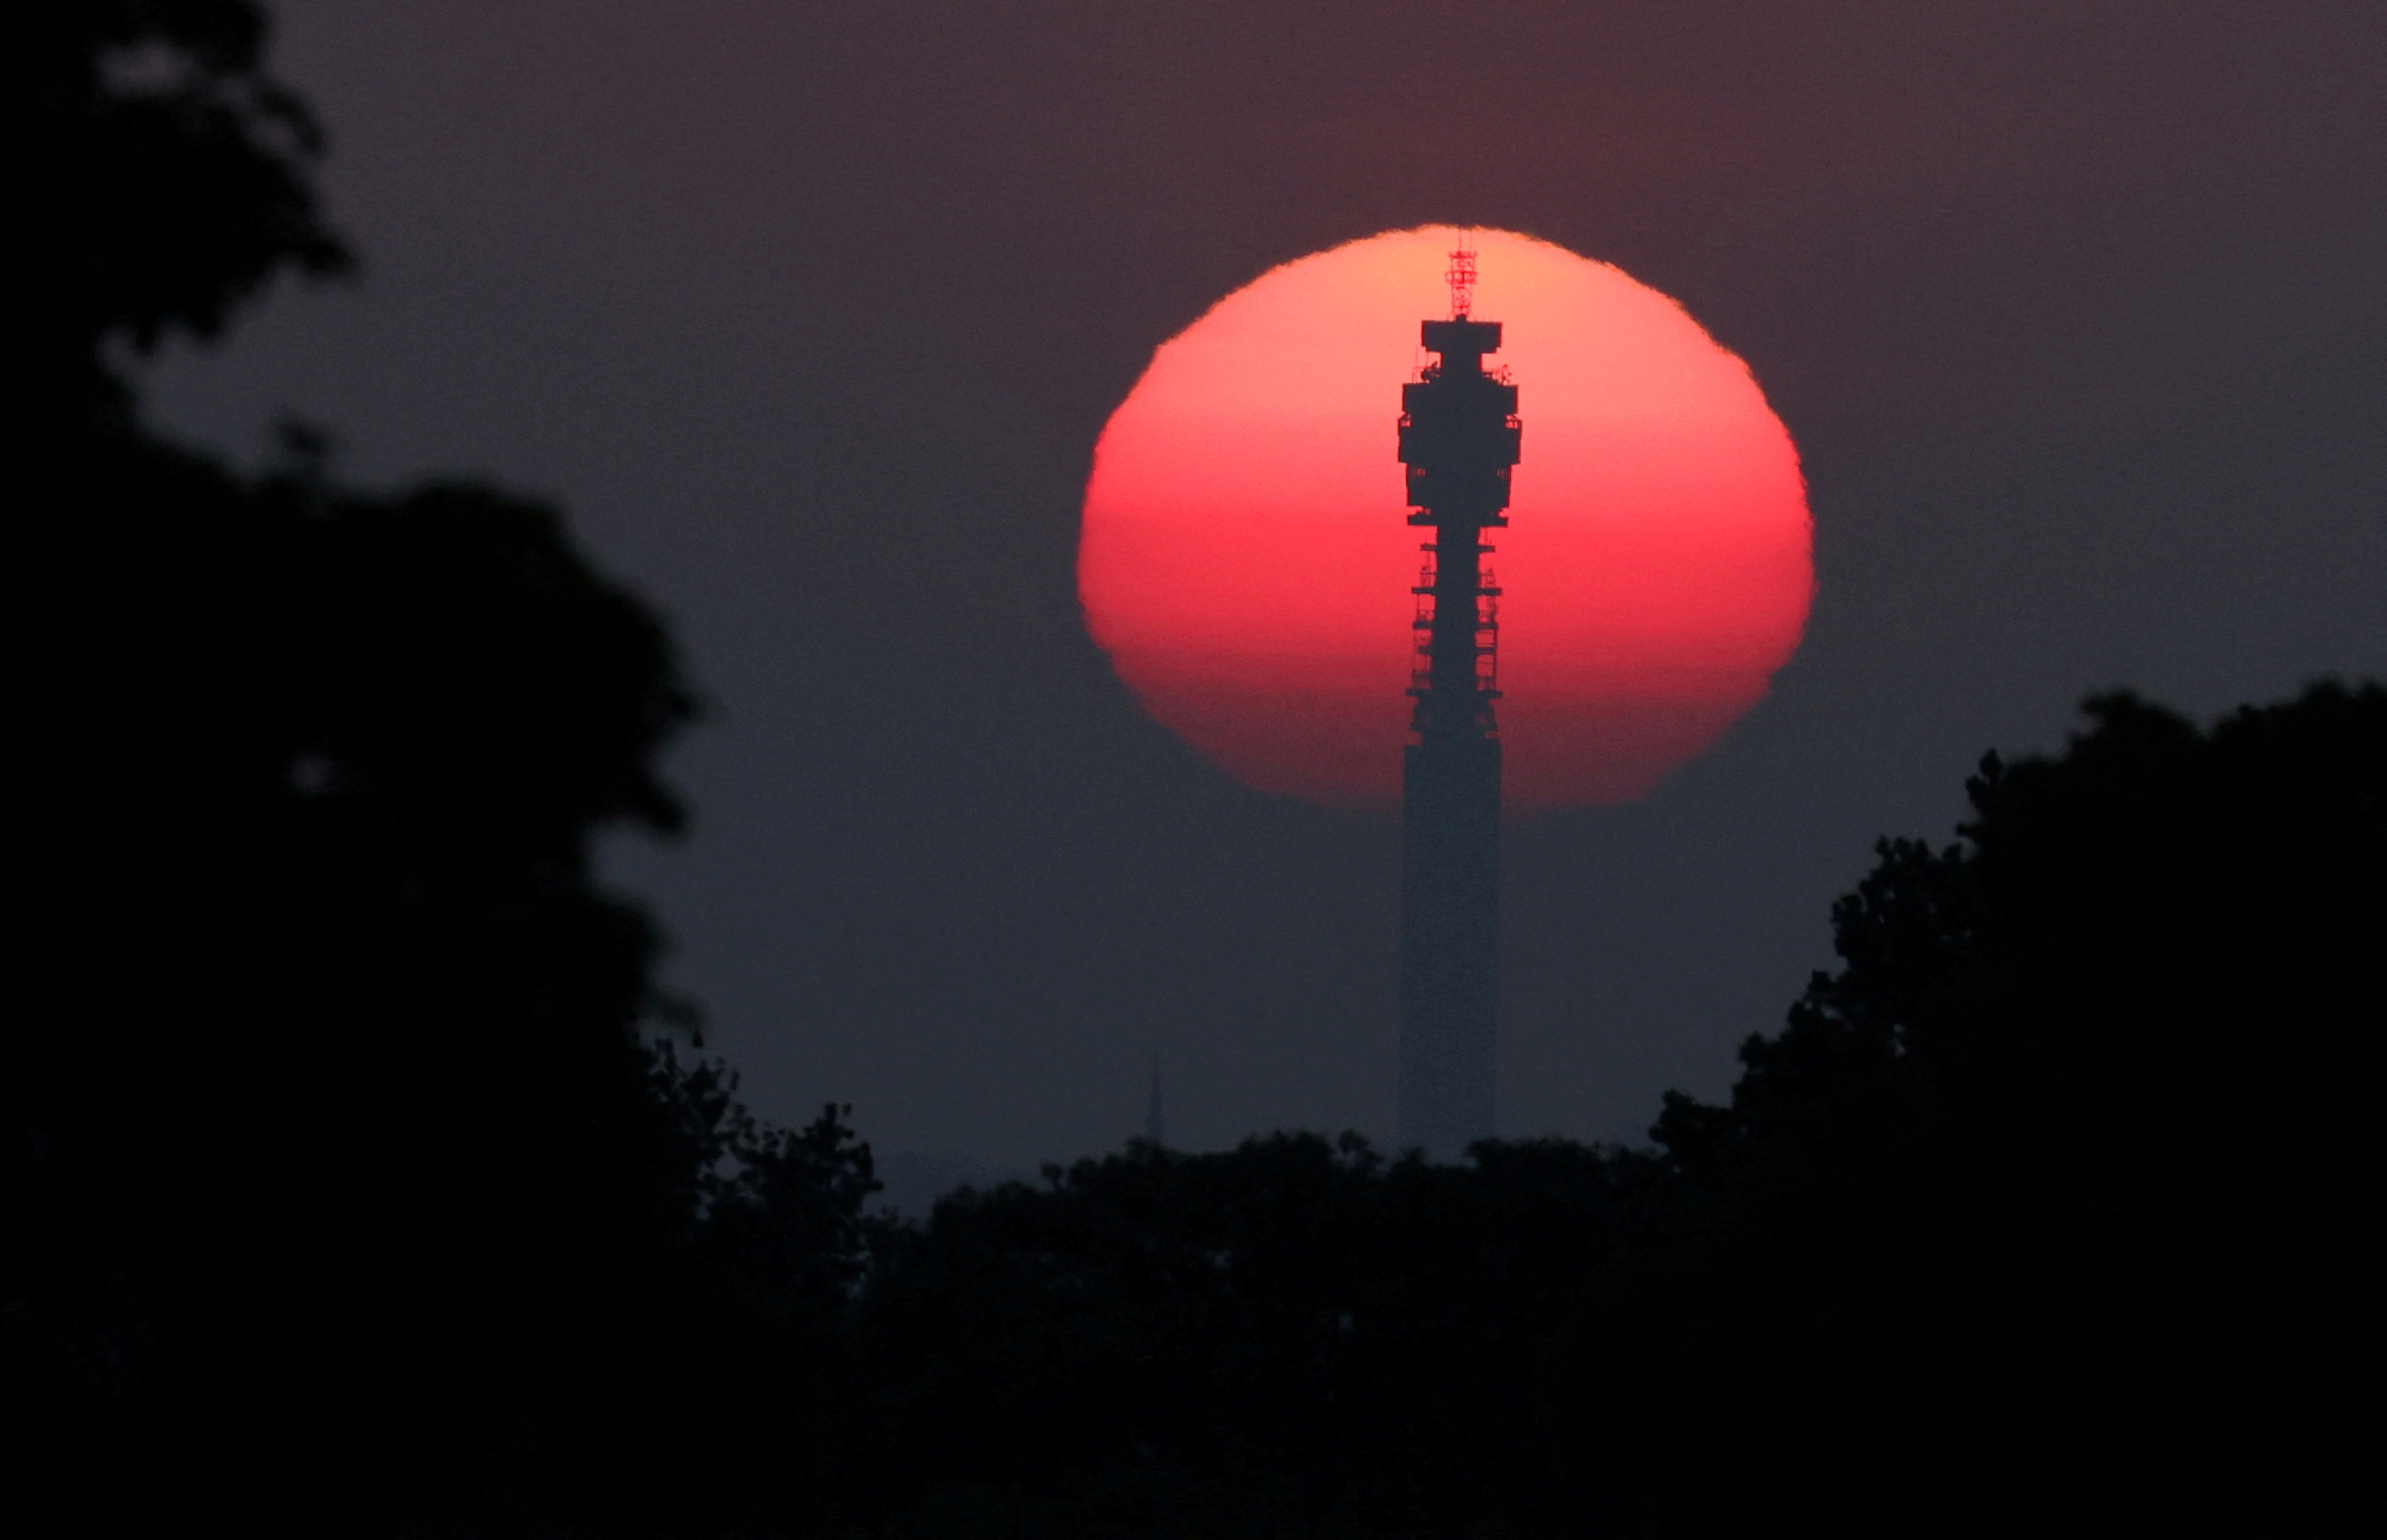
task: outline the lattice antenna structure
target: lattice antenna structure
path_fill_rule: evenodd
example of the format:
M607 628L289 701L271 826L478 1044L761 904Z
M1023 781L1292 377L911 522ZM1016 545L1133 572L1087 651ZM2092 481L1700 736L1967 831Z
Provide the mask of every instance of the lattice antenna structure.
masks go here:
M1421 323L1421 343L1438 357L1404 387L1398 454L1407 468L1408 524L1432 528L1415 596L1412 739L1405 751L1398 1143L1448 1159L1493 1131L1497 861L1502 751L1496 716L1500 589L1483 560L1493 552L1484 534L1507 525L1511 469L1522 458L1517 387L1504 372L1486 372L1482 360L1501 347L1502 326L1471 317L1476 259L1469 239L1451 257L1452 317Z
M1445 275L1451 290L1450 320L1467 320L1471 313L1472 293L1477 278L1476 259L1471 232L1461 231L1459 248L1449 254L1450 265Z

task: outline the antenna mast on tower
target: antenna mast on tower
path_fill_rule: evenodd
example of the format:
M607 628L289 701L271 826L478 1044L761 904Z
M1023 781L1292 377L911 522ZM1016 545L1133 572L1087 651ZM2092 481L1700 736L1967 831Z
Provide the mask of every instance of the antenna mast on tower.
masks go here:
M1452 297L1450 320L1469 320L1471 311L1472 293L1476 281L1476 255L1473 249L1471 231L1461 231L1459 248L1450 253L1450 265L1446 273Z

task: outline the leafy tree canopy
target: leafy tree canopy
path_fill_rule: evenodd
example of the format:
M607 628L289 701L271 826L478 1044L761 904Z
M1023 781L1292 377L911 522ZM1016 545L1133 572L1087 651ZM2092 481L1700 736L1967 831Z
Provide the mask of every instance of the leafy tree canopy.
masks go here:
M1655 1133L1699 1224L1608 1269L1581 1341L1577 1415L1596 1464L1644 1488L1658 1534L1739 1534L1792 1514L1846 1534L1953 1534L2041 1529L2247 1534L2266 1519L2344 1505L2364 1435L2340 1411L2381 1369L2377 1220L2381 937L2387 934L2387 690L2323 684L2287 704L2238 712L2208 731L2125 694L2090 701L2088 726L2061 756L1983 764L1958 846L1885 842L1874 872L1833 913L1841 969L1816 977L1777 1036L1751 1039L1727 1106L1671 1095Z
M249 0L74 0L28 8L16 29L19 105L33 131L20 207L29 215L19 246L20 310L32 335L32 371L43 388L31 410L122 412L123 396L101 352L111 340L145 353L174 331L204 339L219 335L235 310L284 271L322 278L352 271L353 254L322 222L309 170L323 149L323 133L304 103L265 71L266 18Z
M580 555L555 508L470 482L370 493L339 484L320 435L292 432L278 468L250 476L151 434L135 413L124 369L170 334L211 337L279 274L331 276L350 266L309 180L322 142L310 114L265 71L263 14L246 0L79 0L28 14L16 90L33 138L20 298L35 345L20 356L28 553L51 597L24 686L32 812L22 861L42 903L20 927L42 1008L17 1014L5 1110L11 1243L0 1256L8 1378L37 1479L94 1533L221 1523L269 1535L474 1523L686 1534L715 1524L739 1501L734 1483L685 1482L698 1459L786 1437L794 1413L768 1325L678 1241L670 1132L649 1087L641 1029L662 1014L650 920L595 882L589 841L609 825L671 831L683 817L654 763L694 703L659 620Z

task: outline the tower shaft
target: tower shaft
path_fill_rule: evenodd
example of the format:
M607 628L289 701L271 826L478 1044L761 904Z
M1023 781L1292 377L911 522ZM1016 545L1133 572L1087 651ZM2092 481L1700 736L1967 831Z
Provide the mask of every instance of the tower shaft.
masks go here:
M1481 368L1482 356L1499 347L1501 327L1467 318L1461 295L1455 319L1422 325L1423 346L1441 355L1403 393L1399 457L1408 467L1409 524L1434 530L1418 587L1418 653L1412 679L1414 740L1405 749L1398 1143L1446 1159L1493 1133L1497 983L1497 895L1501 757L1496 713L1498 588L1483 564L1485 530L1507 525L1509 473L1521 455L1516 386Z

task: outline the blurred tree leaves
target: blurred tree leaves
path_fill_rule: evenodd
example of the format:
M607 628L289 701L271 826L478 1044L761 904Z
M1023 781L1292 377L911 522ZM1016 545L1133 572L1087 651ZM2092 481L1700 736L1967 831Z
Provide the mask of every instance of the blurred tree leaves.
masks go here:
M671 1130L650 1089L644 1030L673 1014L651 982L658 936L644 914L595 884L589 841L609 826L673 831L683 818L654 762L694 705L662 624L578 553L555 509L474 483L434 482L386 495L341 486L321 434L293 431L278 467L249 476L145 430L123 371L170 333L211 337L280 273L326 277L350 266L308 181L322 139L304 106L263 71L263 16L239 0L92 0L28 13L17 96L32 150L19 295L35 346L21 355L21 556L40 584L20 700L31 910L18 923L32 1007L14 1016L6 1159L12 1242L1 1269L13 1420L44 1505L95 1533L223 1522L270 1535L456 1525L689 1533L724 1521L753 1484L688 1477L710 1458L762 1467L799 1426L802 1379L765 1318L685 1243Z
M28 8L15 27L15 92L23 156L17 282L32 376L43 387L19 409L44 419L60 410L121 416L126 398L102 353L113 342L146 353L173 331L204 339L219 335L236 309L285 271L321 279L353 271L353 253L322 221L309 170L323 149L323 133L304 103L265 71L266 19L248 0L74 0Z

